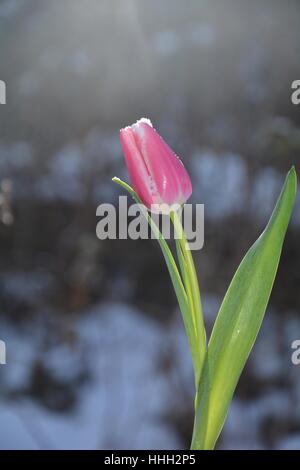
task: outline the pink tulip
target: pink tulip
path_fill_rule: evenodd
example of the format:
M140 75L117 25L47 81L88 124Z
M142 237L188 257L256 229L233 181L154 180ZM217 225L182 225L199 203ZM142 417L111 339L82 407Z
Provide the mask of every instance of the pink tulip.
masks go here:
M166 212L166 207L184 204L190 196L192 192L192 186L190 178L181 161L160 136L152 126L150 120L143 118L132 125L121 129L120 136L122 146L132 186L145 206L154 212Z

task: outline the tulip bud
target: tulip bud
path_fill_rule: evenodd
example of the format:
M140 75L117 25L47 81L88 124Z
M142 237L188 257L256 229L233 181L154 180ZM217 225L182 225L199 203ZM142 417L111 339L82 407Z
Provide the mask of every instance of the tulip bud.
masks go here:
M160 136L152 126L150 120L143 118L132 125L121 129L120 136L122 146L132 186L144 205L153 212L168 212L173 209L172 206L180 206L185 203L192 193L192 186L190 178L181 161Z

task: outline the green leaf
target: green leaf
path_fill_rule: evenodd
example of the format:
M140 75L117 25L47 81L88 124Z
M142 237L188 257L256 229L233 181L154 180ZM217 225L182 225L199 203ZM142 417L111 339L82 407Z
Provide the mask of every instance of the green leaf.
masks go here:
M288 174L284 185L267 227L245 256L233 278L219 311L209 343L198 392L198 396L192 444L192 449L213 449L223 426L236 385L252 348L260 328L270 295L279 263L280 256L285 235L292 212L296 193L296 173L293 167Z
M186 291L172 253L167 243L150 214L142 204L138 196L132 188L125 182L116 177L111 180L118 184L128 191L136 203L140 204L140 208L148 222L151 228L151 229L159 243L164 256L171 279L182 315L183 320L191 352L195 377L195 385L197 390L199 375L199 344L197 332L194 326L192 314L188 300Z

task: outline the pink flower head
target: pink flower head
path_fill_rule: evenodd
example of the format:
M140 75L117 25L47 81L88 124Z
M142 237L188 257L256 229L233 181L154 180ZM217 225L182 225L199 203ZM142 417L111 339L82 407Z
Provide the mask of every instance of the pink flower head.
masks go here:
M169 212L171 206L178 206L184 204L190 196L192 192L192 186L190 178L181 161L156 131L148 119L142 118L132 125L121 129L120 136L122 146L132 186L144 205L153 212Z

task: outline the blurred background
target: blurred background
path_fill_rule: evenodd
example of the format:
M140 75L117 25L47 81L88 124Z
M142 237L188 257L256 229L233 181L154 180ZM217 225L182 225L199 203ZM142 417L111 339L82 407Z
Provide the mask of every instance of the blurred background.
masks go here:
M291 105L291 83L300 77L299 61L300 47L300 1L258 0L247 1L171 0L0 0L0 78L7 84L7 104L0 106L0 338L7 343L7 365L0 365L0 448L5 449L161 449L177 449L189 447L193 421L193 373L178 306L156 241L102 240L96 239L96 207L104 201L117 205L121 189L110 181L114 175L128 179L119 143L119 129L145 115L183 159L193 180L192 202L205 203L205 247L194 254L201 285L206 323L210 330L222 299L241 258L266 224L289 167L294 163L300 175L300 106ZM239 383L224 430L218 444L218 449L300 449L300 368L291 363L291 342L300 338L300 203L298 197L272 296L259 337Z

